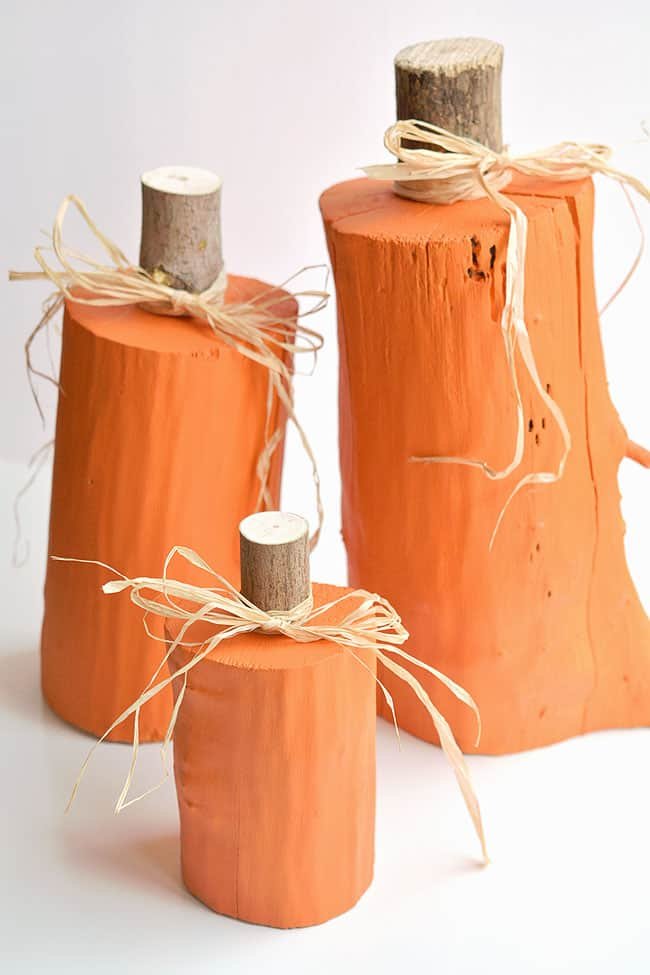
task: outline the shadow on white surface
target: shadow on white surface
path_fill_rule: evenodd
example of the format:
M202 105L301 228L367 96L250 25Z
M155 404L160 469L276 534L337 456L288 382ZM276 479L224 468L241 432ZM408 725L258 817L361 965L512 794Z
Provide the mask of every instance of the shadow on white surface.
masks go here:
M193 899L183 886L181 875L179 838L177 832L157 833L127 837L105 833L100 836L85 831L68 833L65 838L65 857L69 868L76 872L90 874L92 878L102 877L105 883L117 884L129 890L153 893L156 901L163 899Z
M44 725L59 725L63 723L51 710L43 698L40 683L40 656L37 650L26 649L4 654L0 658L0 672L3 676L0 685L0 709L10 712L18 718L30 722L36 721Z

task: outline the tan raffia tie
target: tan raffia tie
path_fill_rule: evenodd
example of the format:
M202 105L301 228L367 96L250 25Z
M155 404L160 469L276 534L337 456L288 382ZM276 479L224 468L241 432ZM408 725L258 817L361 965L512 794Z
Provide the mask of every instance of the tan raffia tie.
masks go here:
M365 174L374 179L394 181L394 191L402 197L422 203L445 204L488 197L508 214L510 223L506 257L505 303L501 319L501 330L517 408L517 429L513 459L500 471L483 460L453 456L415 456L408 459L416 463L458 464L480 469L491 480L504 480L519 467L523 458L525 439L525 417L515 357L518 351L536 390L556 422L563 440L563 452L555 471L541 471L525 474L513 488L500 512L489 543L490 550L507 509L519 491L527 485L555 483L562 477L571 447L571 436L562 410L541 382L524 315L524 301L527 219L522 210L502 192L515 173L561 182L579 179L598 173L613 179L621 185L636 216L629 189L650 201L650 190L639 180L612 167L608 162L613 151L605 145L564 142L525 156L511 156L504 152L498 153L475 141L457 136L438 126L415 120L403 120L390 127L385 134L384 145L397 159L398 163L364 167ZM623 288L638 265L643 251L644 239L642 233L640 248L632 267L606 307ZM426 148L406 148L405 141L425 144Z
M134 733L130 768L115 808L116 813L159 788L169 776L167 752L187 685L188 673L226 640L251 632L281 633L300 644L324 640L338 645L367 671L367 665L355 651L368 650L392 673L408 684L426 709L439 736L441 746L451 764L480 842L484 860L488 861L480 808L464 757L445 718L435 706L422 685L394 656L424 670L438 679L460 700L475 712L478 727L477 744L480 737L480 715L476 704L468 692L444 674L407 653L402 647L409 635L392 605L380 596L358 589L314 609L312 596L289 611L265 611L257 607L220 576L193 549L177 546L166 557L162 578L129 578L101 561L64 558L56 560L99 565L121 578L103 584L103 591L110 594L130 590L131 601L145 611L144 625L149 637L166 642L152 633L147 624L148 615L183 621L178 636L170 645L146 688L137 700L121 713L88 753L73 788L67 809L71 806L95 749L113 730L130 717L134 717ZM157 784L140 796L128 798L136 767L139 739L139 714L143 705L176 680L182 680L162 746L163 776ZM198 587L168 577L168 569L175 555L207 573L217 581L213 587ZM194 651L190 661L170 676L160 679L161 672L177 647L187 647ZM210 624L215 631L208 640L196 642L189 639L192 625L199 621ZM373 675L389 706L398 738L399 730L392 696L380 680ZM322 624L321 617L334 607L341 607L343 617L334 624ZM344 613L345 605L358 604Z
M323 344L322 336L304 325L300 320L321 310L327 303L329 296L325 290L302 290L281 295L281 291L304 271L314 270L308 266L280 285L244 302L225 303L226 276L224 270L206 291L196 294L168 287L156 275L130 263L120 249L101 232L78 197L71 195L65 198L58 209L51 237L51 249L57 261L49 263L44 248L36 247L34 254L41 271L9 273L10 280L50 280L57 289L46 299L41 319L28 338L25 347L26 364L31 388L40 416L44 418L34 381L36 376L58 385L58 380L34 367L31 349L35 340L62 308L65 299L96 307L113 307L139 305L163 315L187 315L208 326L219 340L268 370L268 390L264 446L257 462L257 474L260 484L258 506L273 507L268 485L272 457L282 439L282 430L270 430L275 396L295 428L311 466L316 495L317 527L311 539L312 548L317 542L323 522L323 510L317 466L311 446L294 410L292 367L284 361L286 356L308 354L315 357ZM76 209L108 257L110 263L101 263L68 247L63 240L63 221L70 205ZM280 317L272 310L288 298L313 302L305 311L298 311L297 317Z

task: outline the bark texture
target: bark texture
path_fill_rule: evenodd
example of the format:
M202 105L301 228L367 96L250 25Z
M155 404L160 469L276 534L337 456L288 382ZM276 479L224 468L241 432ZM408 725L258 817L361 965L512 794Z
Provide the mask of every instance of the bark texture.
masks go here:
M337 288L340 353L340 450L344 538L347 547L350 584L383 593L398 608L411 634L409 650L463 684L477 700L484 723L479 752L502 753L536 747L596 729L647 725L650 718L650 627L626 566L617 479L618 465L629 450L627 435L609 398L595 300L592 255L593 189L591 180L562 184L516 180L508 191L527 215L526 317L540 374L567 417L573 443L563 479L557 484L522 490L509 509L490 553L488 543L500 509L522 471L555 470L562 451L561 437L520 367L527 426L524 466L504 482L492 483L479 471L458 466L409 464L412 455L458 455L483 458L499 468L512 458L516 427L515 404L500 335L508 220L488 199L445 206L421 206L401 199L376 182L361 179L334 186L320 200ZM462 747L473 750L474 718L433 680L417 672L435 702L447 714ZM432 739L428 721L416 699L388 673L379 674L393 695L401 725L421 738Z
M372 881L374 854L375 784L375 714L374 655L355 650L370 673L340 647L322 642L299 644L284 636L251 633L226 642L190 673L174 736L174 765L180 815L183 880L189 891L215 911L251 922L285 928L319 924L351 908ZM317 606L339 597L345 590L314 584L314 599ZM188 661L188 650L178 647L169 663L172 673ZM172 625L166 633L170 641L179 631Z
M310 594L308 522L299 516L281 512L263 512L246 517L240 525L241 593L256 606L264 610L290 610L306 600Z
M504 49L498 44L487 40L474 38L459 38L419 43L403 49L395 58L396 96L397 118L421 120L438 125L457 135L473 139L497 151L502 151L501 100L501 75Z
M196 293L206 290L217 278L223 267L221 236L221 180L212 174L189 167L165 167L144 174L142 178L142 217L140 265L169 287Z

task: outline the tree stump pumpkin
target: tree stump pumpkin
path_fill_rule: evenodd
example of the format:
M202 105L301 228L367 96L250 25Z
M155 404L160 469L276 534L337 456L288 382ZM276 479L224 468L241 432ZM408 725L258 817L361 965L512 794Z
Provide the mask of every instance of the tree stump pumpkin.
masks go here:
M595 729L644 725L650 720L650 625L633 586L625 560L616 471L626 454L645 461L646 455L629 442L608 393L594 289L592 249L593 191L591 180L552 184L516 177L506 190L528 219L525 306L527 324L542 379L565 414L573 443L564 475L558 483L523 490L513 499L490 552L489 543L499 512L522 471L554 470L563 450L561 437L521 368L519 372L526 411L527 439L522 469L503 482L490 482L480 471L461 466L409 463L411 456L448 455L485 458L498 469L512 457L516 426L515 403L500 336L508 217L486 199L443 205L424 205L397 197L391 189L366 178L345 182L326 191L320 200L337 291L340 361L340 449L343 529L351 583L382 591L399 608L411 636L409 652L444 671L468 689L479 705L484 726L479 752L500 753L532 748ZM401 117L418 117L409 108L428 108L427 122L450 125L449 104L456 132L493 144L500 131L493 81L502 56L491 43L442 42L403 52L397 59ZM425 676L426 689L447 715L462 748L473 749L472 723L449 694ZM379 669L394 698L401 726L431 741L431 727L401 686ZM487 91L482 131L477 130L477 91Z

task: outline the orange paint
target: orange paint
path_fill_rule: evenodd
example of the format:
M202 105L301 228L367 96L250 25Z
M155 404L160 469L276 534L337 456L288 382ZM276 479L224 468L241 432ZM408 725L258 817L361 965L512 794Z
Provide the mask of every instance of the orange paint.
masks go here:
M169 549L178 543L199 549L233 581L239 580L238 539L233 527L256 507L259 485L255 468L264 440L268 371L217 340L207 326L188 318L161 317L135 308L93 308L68 301L65 313L48 554L103 561L130 573L157 574ZM145 635L141 611L127 601L108 601L100 589L107 573L102 568L48 560L42 640L42 687L49 705L66 721L98 736L142 691L160 661L160 645ZM147 703L141 716L141 739L162 739L171 713L172 695L170 690ZM231 276L226 297L231 301L249 300L270 287L254 280ZM270 482L272 495L278 500L282 458L280 448L274 457ZM130 741L134 732L131 720L111 734L110 740ZM288 318L298 310L293 299L279 299L277 314ZM272 429L284 420L275 406Z
M340 647L323 641L300 645L288 637L255 632L225 642L190 672L174 735L174 766L180 816L183 879L189 891L217 912L257 923L284 928L318 924L351 908L370 884L373 875L375 795L375 656L367 651L355 650L371 674ZM315 606L340 597L345 590L333 586L313 585ZM172 673L187 662L191 650L178 647L169 662ZM214 632L208 624L196 624L186 639L201 640ZM167 640L177 637L181 622L167 621ZM336 608L322 618L334 622Z
M515 402L500 333L508 217L487 199L435 207L399 199L388 186L363 178L327 190L320 200L337 288L340 350L340 452L343 486L343 531L348 553L350 583L379 591L398 607L411 634L409 651L461 683L477 700L484 725L479 752L500 753L532 748L595 729L649 724L650 716L650 629L626 565L616 472L624 455L636 456L608 394L594 292L592 251L593 191L591 181L546 184L517 178L508 192L528 216L525 313L540 373L567 419L574 443L561 482L522 491L509 508L490 554L487 546L502 505L521 474L533 470L555 470L562 450L561 436L536 395L523 367L519 369L527 426L524 465L504 482L492 483L479 471L457 466L410 464L411 455L458 455L481 458L500 469L513 457L516 427ZM419 674L434 703L446 713L462 748L473 749L473 719L434 680ZM433 738L427 717L390 674L379 673L394 695L399 724L423 739Z

